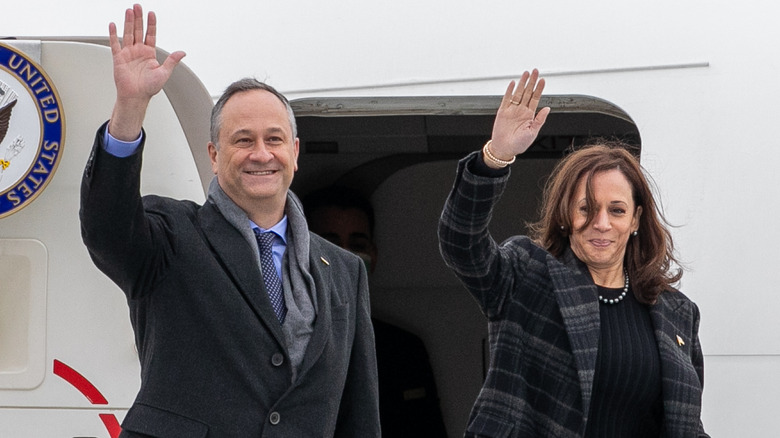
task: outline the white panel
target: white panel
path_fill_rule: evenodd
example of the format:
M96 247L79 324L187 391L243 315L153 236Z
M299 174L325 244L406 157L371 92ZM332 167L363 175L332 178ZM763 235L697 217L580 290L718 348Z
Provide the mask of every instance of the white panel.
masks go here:
M712 437L771 437L778 436L777 416L778 396L780 392L780 356L705 356L705 381L702 417L705 429Z
M48 271L46 249L40 241L29 239L0 239L0 389L31 389L37 387L43 380L45 371L46 341L45 321L46 315L46 280Z

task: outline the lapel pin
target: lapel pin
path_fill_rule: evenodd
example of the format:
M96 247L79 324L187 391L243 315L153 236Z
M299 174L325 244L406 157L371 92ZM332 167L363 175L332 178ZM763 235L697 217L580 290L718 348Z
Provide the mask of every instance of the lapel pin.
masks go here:
M685 343L682 338L678 335L676 337L678 345L678 346L682 346L686 344Z
M329 262L323 257L320 257L321 261L326 265L329 266Z

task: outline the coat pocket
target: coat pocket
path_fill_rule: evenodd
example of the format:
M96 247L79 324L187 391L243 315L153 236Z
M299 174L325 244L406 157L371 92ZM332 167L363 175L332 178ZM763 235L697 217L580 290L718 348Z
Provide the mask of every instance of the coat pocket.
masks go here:
M172 412L147 405L135 403L128 412L122 424L123 431L138 433L153 437L166 438L205 438L208 434L208 426L204 423Z

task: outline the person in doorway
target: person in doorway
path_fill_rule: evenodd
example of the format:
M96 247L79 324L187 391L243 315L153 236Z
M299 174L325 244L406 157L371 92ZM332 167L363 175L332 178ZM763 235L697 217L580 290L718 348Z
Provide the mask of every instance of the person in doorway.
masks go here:
M372 321L375 333L378 369L379 402L381 429L384 438L442 438L447 436L441 412L436 384L426 347L418 336L397 326L373 317ZM340 247L359 255L365 262L370 274L376 268L379 252L374 240L374 210L369 200L358 191L351 188L340 186L329 186L306 195L303 199L304 210L310 230Z
M156 16L150 12L145 33L141 5L126 10L122 42L112 22L109 29L117 96L111 119L99 129L83 177L80 215L83 239L94 262L126 294L141 366L141 387L122 424L121 437L214 437L305 436L380 437L375 353L365 266L358 257L309 232L299 201L289 189L297 164L299 146L293 113L286 98L270 86L250 78L232 83L213 108L208 149L214 174L205 205L139 193L141 158L146 140L142 127L149 100L160 91L185 53L173 51L161 65L156 61Z
M546 184L539 222L531 225L532 236L515 236L498 245L488 231L492 211L509 179L509 165L533 144L551 109L536 111L545 85L536 70L509 84L497 112L490 141L459 163L455 183L444 207L439 226L440 249L444 259L474 297L490 322L490 369L471 414L465 435L471 437L706 437L700 418L703 381L703 356L698 336L699 310L693 302L673 287L683 275L674 254L672 239L654 199L646 177L636 158L624 147L601 143L574 151L559 163Z

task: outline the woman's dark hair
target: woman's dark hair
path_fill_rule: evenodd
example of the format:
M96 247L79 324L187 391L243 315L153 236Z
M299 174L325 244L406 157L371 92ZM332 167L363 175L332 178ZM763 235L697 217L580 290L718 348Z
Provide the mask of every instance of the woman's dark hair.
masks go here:
M532 238L556 257L561 256L568 247L573 221L572 214L576 200L574 198L578 184L584 178L586 182L587 204L595 204L591 183L594 174L611 170L619 170L631 185L635 207L642 207L637 236L629 236L624 262L632 282L634 293L639 301L649 304L655 303L657 296L665 290L675 290L673 285L682 278L681 265L674 253L674 246L667 222L654 199L650 180L639 163L629 150L632 146L616 141L600 141L572 152L557 164L545 186L539 221L530 225ZM596 209L589 209L588 218L582 228L587 227L595 217Z

